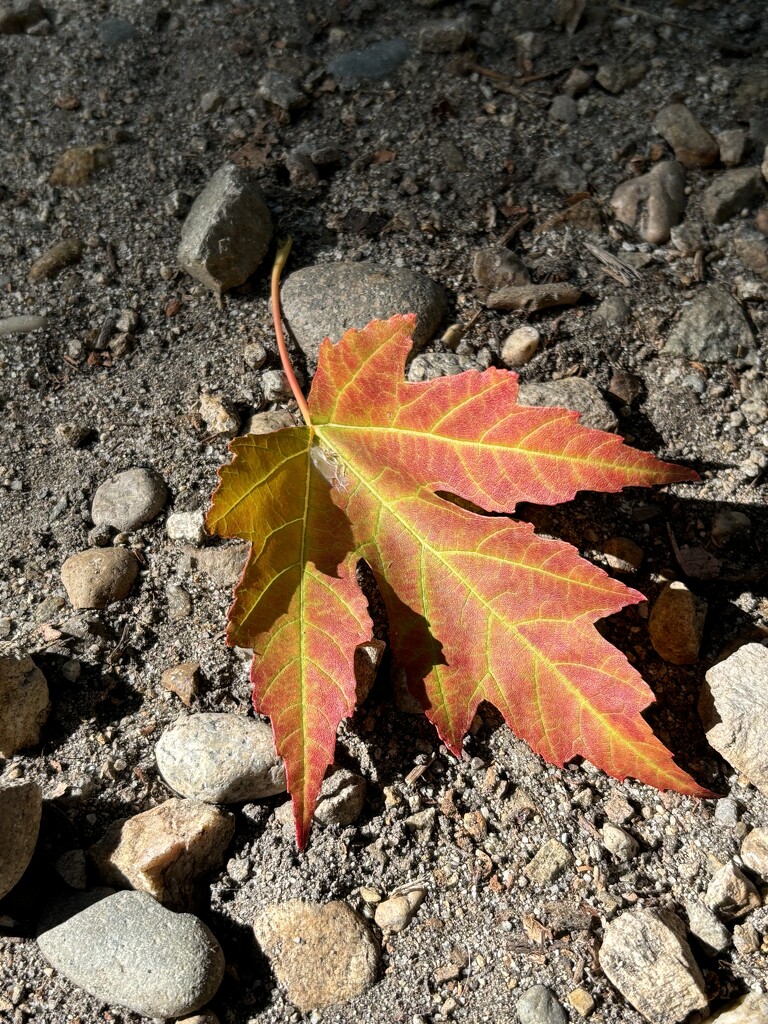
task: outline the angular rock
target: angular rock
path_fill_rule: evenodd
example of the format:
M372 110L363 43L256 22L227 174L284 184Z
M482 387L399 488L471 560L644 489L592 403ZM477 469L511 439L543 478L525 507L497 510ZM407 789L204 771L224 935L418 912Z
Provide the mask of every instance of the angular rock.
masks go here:
M418 349L432 337L447 311L447 296L442 287L424 275L408 269L390 268L368 263L338 262L307 267L292 273L287 279L282 289L282 302L285 319L296 341L306 356L310 369L315 367L320 344L326 336L336 343L349 328L361 329L374 319L386 319L397 313L416 313L417 321L413 336L414 348Z
M756 992L751 992L741 998L734 1003L715 1014L707 1020L706 1024L768 1024L768 995Z
M357 704L361 704L369 695L382 657L386 647L385 641L374 638L355 647L354 666L356 684Z
M673 149L677 161L687 168L701 168L711 166L719 158L719 148L716 141L684 104L679 103L665 105L658 113L654 121L654 127L665 139Z
M540 332L531 325L522 325L510 333L503 343L500 354L501 361L508 367L514 367L524 365L532 359L538 349L540 338Z
M247 544L236 543L221 547L217 547L198 549L184 549L190 553L199 570L207 576L210 583L214 588L227 589L233 588L240 578L245 567L249 548Z
M167 499L167 488L163 478L153 471L142 468L132 468L116 474L100 485L94 494L91 511L92 522L97 526L110 526L119 532L129 532L155 518L163 508Z
M712 956L722 953L731 943L731 935L727 928L707 906L699 900L691 900L685 903L685 907L689 922L690 933L694 936L708 955Z
M42 806L42 794L39 786L32 782L12 782L0 784L0 900L19 882L33 856L39 831Z
M518 400L521 405L559 407L575 411L580 414L580 423L590 428L612 432L619 425L616 416L597 388L588 381L581 378L567 378L559 380L539 383L520 384Z
M636 229L644 240L653 244L662 244L670 238L670 232L682 219L686 204L685 187L685 170L678 161L662 161L646 174L622 183L615 189L610 203L618 220Z
M468 34L467 24L465 18L441 18L425 23L420 27L418 37L419 47L423 52L438 53L447 53L456 52L462 48L467 40Z
M768 827L756 827L744 839L741 846L740 855L745 866L759 878L761 882L768 884Z
M161 685L167 690L176 694L186 706L190 705L194 696L196 696L199 682L200 665L195 662L184 662L166 669L161 675Z
M725 920L736 920L763 905L760 896L753 884L733 862L731 860L713 874L706 892L705 901L707 906Z
M547 841L537 852L524 868L524 874L533 882L540 885L545 885L554 881L569 867L573 864L574 859L572 854L560 841L553 838Z
M716 137L721 161L726 167L737 167L744 158L747 146L747 133L742 129L731 129L720 132Z
M346 826L352 824L360 816L365 802L366 782L364 778L342 767L332 767L322 784L314 814L314 819L325 825L333 825Z
M285 410L274 410L254 413L243 425L242 433L262 435L272 433L278 430L290 428L296 425L294 420L290 413Z
M61 578L71 603L75 609L101 609L128 596L139 572L139 564L134 554L129 549L114 548L93 548L70 556L62 565Z
M697 361L719 363L726 363L741 357L754 348L754 339L748 322L739 303L721 285L711 285L702 289L684 310L680 319L670 333L662 348L663 354L680 356Z
M716 664L707 672L699 703L699 712L706 730L709 743L738 771L762 792L768 796L768 744L764 741L768 733L768 649L760 644L752 643L741 647L731 656Z
M588 1017L595 1009L595 1001L591 993L586 989L582 987L578 987L570 992L568 996L568 1001L575 1011L582 1017Z
M204 392L200 395L199 404L199 413L209 432L213 434L231 438L237 435L240 428L240 417L229 400L218 395Z
M619 94L631 86L636 84L643 79L648 69L648 65L642 62L630 63L607 63L599 66L595 77L597 82L607 91L615 95Z
M380 957L378 945L362 919L343 903L336 902L320 905L293 900L269 906L254 923L254 933L288 999L303 1013L345 1001L359 995L373 984L376 978Z
M178 262L183 270L215 292L222 293L245 282L261 263L267 251L272 235L272 221L260 187L253 172L228 163L217 171L194 202L182 228L181 241L178 252Z
M493 246L476 251L473 260L473 273L478 286L494 290L510 285L522 285L530 283L530 275L522 260L509 250L502 246Z
M226 850L235 831L234 816L200 801L171 798L158 806L129 818L115 822L99 842L91 847L90 852L105 884L146 892L171 909L187 909L193 905L201 877L223 865Z
M204 713L182 718L164 731L155 748L156 760L163 779L178 794L211 803L232 803L259 799L285 792L286 787L284 766L275 753L271 728L264 722L229 713Z
M703 978L685 938L685 929L679 918L671 912L642 908L623 913L606 925L603 943L598 954L599 963L609 980L628 1001L652 1024L679 1024L692 1012L706 1010L708 1003Z
M760 231L746 225L741 225L734 234L734 247L737 254L746 267L764 279L768 281L768 238Z
M490 309L517 310L531 312L562 305L573 305L581 299L581 290L564 281L543 284L509 285L492 292L486 300L486 304Z
M19 750L36 745L39 740L40 732L46 721L50 710L49 692L45 676L30 657L9 657L0 657L0 757L9 758Z
M306 105L308 98L291 76L275 70L267 70L259 82L259 96L268 102L288 112L292 112Z
M650 639L655 650L665 661L680 665L692 664L697 660L702 639L707 610L707 602L690 591L683 582L673 581L662 590L653 605L648 624Z
M145 893L126 891L107 896L59 924L42 932L38 937L39 947L46 960L72 982L111 1006L121 1006L150 1017L175 1018L199 1009L215 995L223 977L225 962L221 948L210 930L193 915L172 913Z
M582 166L568 153L559 153L543 158L537 165L534 176L537 183L544 187L558 190L564 195L568 196L583 192L588 188L588 177Z
M99 144L88 146L74 147L64 152L57 162L49 178L50 184L68 187L80 187L89 183L94 174L110 165L111 161L111 156L107 147Z
M197 545L202 543L205 537L204 518L203 509L187 512L176 512L169 515L166 522L166 532L169 539L175 541L183 541Z
M34 282L54 276L58 271L79 261L83 250L83 242L77 238L68 238L60 241L45 252L34 262L29 271L28 276L29 282Z
M424 899L426 894L424 889L416 887L400 894L394 895L378 904L374 916L375 922L383 932L396 933L406 928L413 918Z
M528 989L518 998L515 1006L520 1024L567 1024L567 1017L561 1005L549 989L542 985L535 985Z
M764 197L765 185L759 167L746 167L727 171L718 177L705 189L702 199L702 211L707 220L716 225L725 223L742 210Z
M361 51L351 51L334 58L329 65L329 69L336 79L350 78L355 79L376 79L383 78L393 73L409 56L409 47L405 39L396 38L381 40L372 44Z
M609 567L618 572L627 573L633 573L638 570L645 556L643 549L628 538L622 537L614 537L608 539L603 546L603 554Z

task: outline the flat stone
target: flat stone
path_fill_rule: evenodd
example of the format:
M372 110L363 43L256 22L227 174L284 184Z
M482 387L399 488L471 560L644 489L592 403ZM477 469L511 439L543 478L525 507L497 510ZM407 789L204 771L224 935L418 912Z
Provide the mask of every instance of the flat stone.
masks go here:
M525 875L535 884L546 885L554 881L573 864L574 859L572 854L560 841L553 838L547 841L536 853L523 870Z
M285 792L286 787L284 766L275 753L271 727L264 722L229 713L203 713L182 718L165 730L155 748L157 764L164 781L178 794L211 803L233 803L259 799Z
M745 838L742 843L740 853L741 859L745 866L759 878L761 882L768 884L768 827L756 827Z
M245 282L262 262L272 238L272 220L254 172L227 163L217 171L194 202L184 223L177 257L180 267L191 276L215 292L222 293Z
M167 488L163 478L153 471L142 468L132 468L114 475L97 488L92 502L91 519L96 526L110 526L119 532L129 532L155 518L163 508L167 499Z
M739 303L721 285L711 285L702 289L684 309L679 321L672 330L662 348L664 355L675 355L697 361L717 363L728 363L754 349L755 343L749 324Z
M138 29L130 22L119 18L109 18L100 22L98 26L98 31L100 39L106 46L113 47L119 46L132 41L139 37Z
M109 166L111 162L111 157L108 147L101 144L74 147L64 152L55 165L49 177L50 184L68 187L81 187L89 183L97 172Z
M33 283L53 276L65 267L78 262L82 254L83 244L79 238L68 238L60 241L50 248L33 263L28 274L29 281Z
M485 303L490 309L517 310L531 312L562 305L573 305L581 299L581 290L564 281L544 284L510 285L500 288L489 295Z
M133 552L119 547L107 548L93 548L70 556L61 566L61 578L72 606L77 609L102 609L127 597L131 590L139 571L139 564Z
M501 246L493 246L476 251L473 260L473 273L478 286L495 290L510 285L524 285L530 283L530 274L522 260L508 249Z
M595 1009L595 1001L591 993L586 989L582 987L578 987L570 992L568 996L568 1001L573 1008L580 1016L585 1017L589 1016Z
M386 77L398 69L407 58L410 52L407 42L401 38L378 41L360 51L352 51L338 56L330 62L329 69L336 79L377 79Z
M699 943L708 955L713 956L721 953L731 945L731 937L730 932L709 907L700 900L690 900L685 903L685 909L688 917L690 933Z
M752 642L741 647L729 657L715 665L707 672L699 703L699 712L706 730L708 742L738 771L766 795L768 795L768 746L765 741L768 731L768 648Z
M756 992L752 992L742 997L734 1003L707 1019L707 1024L768 1024L768 995Z
M685 185L685 170L678 161L662 161L654 166L650 172L622 183L615 189L610 202L618 220L636 229L643 240L655 245L661 244L667 241L673 228L680 223L686 206Z
M202 509L186 512L175 512L170 514L166 521L166 534L171 541L182 541L198 545L202 543L205 537L204 519L205 515Z
M540 341L540 332L531 325L524 324L512 331L504 341L501 348L500 357L503 364L508 367L514 367L524 365L532 359L538 349Z
M343 903L333 902L323 905L293 900L268 906L254 923L254 934L280 985L284 987L288 1000L304 1013L349 1000L361 994L373 984L377 975L380 955L378 945L362 919Z
M705 900L707 906L725 920L736 920L744 916L762 905L762 900L754 885L733 862L729 861L714 873L707 888Z
M614 432L619 423L613 411L596 387L588 381L581 378L565 378L560 380L538 383L525 383L520 385L518 399L520 405L545 406L574 410L580 414L580 423L584 426L599 430Z
M378 904L374 916L375 923L384 932L397 933L405 929L410 923L424 900L426 893L422 888L416 887L403 893L394 895Z
M36 745L50 710L49 692L45 676L29 656L17 657L0 657L0 757L9 758L19 750Z
M706 1010L708 1003L703 978L685 938L685 928L678 917L670 912L646 908L624 912L606 925L603 943L598 954L599 963L609 980L636 1010L653 1024L681 1024L692 1012Z
M459 374L470 367L472 361L452 352L428 352L417 354L409 364L406 374L406 379L411 382L434 380L440 377Z
M27 315L29 316L20 315L0 318L0 336L15 334L25 334L34 332L38 330L45 329L48 325L48 318L44 316Z
M191 548L185 548L185 556L189 558L193 566L198 568L208 579L211 586L218 589L231 589L237 584L243 572L248 556L249 546L245 543L235 543L223 547Z
M674 151L676 160L688 168L698 168L709 167L719 159L719 148L715 139L700 123L688 108L683 103L673 103L665 106L658 113L654 121L654 127L665 139Z
M248 434L264 435L284 429L295 427L296 424L291 414L285 410L272 410L253 414L244 424L242 432Z
M195 662L184 662L168 668L162 673L161 682L163 688L176 694L185 705L189 706L198 689L200 666Z
M37 938L40 950L47 961L70 981L111 1006L122 1006L149 1017L175 1018L199 1009L215 995L223 977L225 962L221 948L210 930L193 915L172 913L144 892L124 891L103 898L56 926L42 932Z
M172 798L157 806L130 818L115 822L100 841L91 847L90 852L105 884L146 892L171 909L186 909L193 906L201 877L224 865L226 850L234 834L235 824L232 815L201 801Z
M415 313L418 319L413 334L414 348L418 349L431 339L447 311L447 297L443 288L423 274L408 269L390 268L368 263L338 262L307 267L290 274L282 288L282 301L284 317L296 341L304 353L311 369L315 367L320 344L325 337L336 343L348 329L363 329L373 319L386 319L396 314Z
M42 791L36 783L23 781L0 784L0 900L13 889L22 877L32 858L38 837L42 806Z
M707 602L690 591L683 582L673 581L662 590L653 605L648 624L650 639L655 650L665 661L680 665L694 664L697 660L704 630L707 608Z
M526 990L518 999L515 1006L520 1024L567 1024L568 1019L563 1008L551 991L543 985L536 985Z
M765 186L760 169L756 167L746 167L727 171L718 177L705 189L702 199L702 211L707 220L714 224L724 224L743 209L764 198Z

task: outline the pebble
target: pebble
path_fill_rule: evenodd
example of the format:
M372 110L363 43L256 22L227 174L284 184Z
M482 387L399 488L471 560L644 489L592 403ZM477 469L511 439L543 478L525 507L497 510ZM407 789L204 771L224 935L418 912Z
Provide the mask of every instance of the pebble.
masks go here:
M709 167L719 158L719 148L715 139L700 123L687 107L681 103L673 103L665 106L658 112L654 121L654 127L672 147L676 160L689 169Z
M738 954L747 955L756 952L760 949L762 935L750 920L742 924L736 924L733 929L733 945Z
M288 1000L304 1013L351 999L368 989L376 980L380 957L379 947L362 918L343 903L333 902L322 905L295 900L269 905L254 923L254 934L280 985L284 987Z
M284 370L272 369L268 369L263 372L261 376L261 386L264 396L265 402L284 402L288 400L292 397L292 391Z
M606 296L600 304L595 313L595 316L608 326L616 327L621 326L627 322L631 315L631 309L629 305L622 296L614 294Z
M416 313L417 321L413 336L414 345L417 350L434 335L447 311L447 297L443 288L425 275L408 269L383 267L370 263L341 262L315 265L294 272L286 280L282 290L284 317L296 341L303 351L311 368L315 367L320 343L326 336L336 343L349 328L362 329L373 319L386 319L395 314Z
M532 312L561 305L574 305L581 299L581 290L565 282L553 282L542 284L512 285L505 286L494 291L487 297L486 304L490 309L517 310Z
M370 693L380 663L386 648L386 642L375 638L367 641L355 647L354 668L356 683L356 693L358 705L365 701Z
M139 573L139 564L133 552L120 547L107 548L92 548L75 554L66 559L61 568L61 578L72 606L76 609L102 609L127 597Z
M742 129L730 129L718 133L716 137L719 149L720 159L725 166L730 168L738 166L743 160L746 152L747 142L747 132Z
M738 771L764 794L768 796L768 760L766 756L765 738L768 734L768 649L760 644L751 643L742 646L733 654L716 664L707 672L699 703L699 712L706 730L708 742Z
M473 272L477 286L494 290L510 285L524 285L530 283L530 273L521 259L509 250L501 246L493 246L476 251L473 260Z
M637 854L639 850L639 844L632 836L623 829L611 823L605 823L601 830L604 848L618 861L627 862L632 860Z
M538 383L525 383L520 385L518 400L521 405L558 407L577 411L580 415L580 422L583 426L610 432L614 432L618 425L617 417L600 392L592 383L582 378L565 378L560 380Z
M768 827L757 827L747 834L742 843L740 853L741 859L745 866L759 878L762 883L768 884Z
M221 91L217 89L213 89L205 92L201 97L200 102L200 108L203 113L208 114L216 112L224 105L226 98Z
M650 172L622 183L614 190L610 203L618 220L636 229L643 240L655 245L661 244L667 241L673 228L681 221L686 206L685 183L685 170L678 161L662 161L654 166Z
M170 514L166 521L166 534L170 540L186 542L198 545L202 543L205 537L204 519L205 515L202 509L188 512L175 512Z
M703 214L709 222L717 225L725 223L744 209L762 198L765 193L765 185L759 167L747 167L727 171L715 179L704 191L701 206Z
M617 95L632 86L640 82L648 70L648 66L640 61L633 63L606 63L599 66L595 76L597 82L605 89L612 94Z
M272 220L254 172L227 163L215 172L202 192L196 199L183 225L177 258L181 269L218 294L244 283L263 261L272 237Z
M167 690L176 694L185 705L189 706L198 690L200 667L197 662L184 662L166 669L161 675L161 685Z
M258 412L252 415L243 425L243 433L261 435L269 434L279 430L291 428L297 426L291 414L285 410L274 410L272 411Z
M167 487L161 476L153 471L141 468L132 468L114 475L98 487L94 495L91 510L92 521L97 526L109 526L120 532L130 532L155 518L163 508L167 500Z
M628 538L620 537L614 537L607 540L603 546L603 553L605 561L611 569L617 572L626 573L634 573L639 569L644 557L644 550Z
M87 867L85 853L83 849L74 849L63 852L56 860L55 870L68 886L76 890L85 890L87 885Z
M678 917L670 912L647 908L624 912L606 925L603 942L598 954L600 966L610 981L635 1009L653 1024L679 1024L695 1011L704 1011L708 1004L703 978L685 938L685 928Z
M20 315L0 318L0 336L14 334L25 334L44 329L48 326L48 318L44 316L28 315L29 316Z
M243 359L247 367L252 370L257 370L261 368L267 360L268 356L267 350L264 344L260 341L256 340L245 344L243 352Z
M27 277L31 283L52 277L62 269L78 262L83 252L83 242L77 238L68 238L60 241L49 249L32 264Z
M47 16L43 7L39 0L32 0L24 6L8 9L4 8L0 9L0 34L9 35L26 33L44 22L48 24Z
M109 166L111 162L111 157L107 147L99 144L88 146L74 147L64 152L55 165L49 177L50 184L68 187L80 187L88 184L94 175L99 171Z
M706 953L711 956L721 954L731 943L731 935L727 928L718 918L710 908L705 905L702 901L698 900L690 900L685 903L685 909L688 917L690 933L696 938Z
M517 1000L516 1009L520 1024L567 1024L567 1017L563 1008L550 990L542 985L535 985L524 992Z
M667 662L680 665L694 664L698 658L707 611L707 601L692 593L683 582L673 581L662 590L652 607L648 624L651 643L658 654Z
M697 361L727 364L753 350L755 343L749 324L738 301L732 297L726 289L719 285L711 285L702 289L690 303L686 305L678 322L668 336L662 348L663 354L674 355Z
M234 835L235 827L233 815L200 801L171 798L147 811L114 823L99 842L93 845L89 851L105 884L148 893L161 903L173 909L188 909L195 902L201 877L223 866L226 850Z
M552 101L549 110L549 116L553 121L566 124L573 124L577 121L579 114L578 106L575 100L570 95L564 94L559 94Z
M403 893L396 894L381 902L377 905L374 915L374 921L381 930L386 933L397 933L403 930L409 925L423 902L426 895L426 891L418 886Z
M554 881L573 864L574 860L572 853L557 839L552 838L542 845L523 870L525 875L534 883L540 885L547 885Z
M122 891L104 898L38 936L39 947L46 960L72 982L111 1007L122 1006L149 1017L176 1018L200 1008L215 995L223 977L225 963L222 950L212 933L199 919L189 914L176 914L164 908L145 892Z
M42 807L42 791L35 782L18 782L0 783L0 900L13 889L23 875L34 853L39 831Z
M230 402L215 394L207 393L201 393L199 400L199 411L200 417L210 433L217 436L232 437L236 436L240 428L240 417Z
M574 67L569 71L562 86L562 90L565 94L575 98L582 95L589 90L594 81L594 74L587 69L579 67Z
M540 341L540 332L531 325L521 325L509 334L502 344L500 355L501 362L508 367L522 366L528 363L533 357L538 349Z
M268 70L262 76L259 82L258 93L262 99L287 112L292 112L306 105L308 99L306 95L294 79L290 75L274 70Z
M9 758L22 749L37 745L41 731L47 719L50 709L49 692L45 676L29 656L16 657L0 657L0 757Z
M98 26L98 31L101 41L107 46L115 47L131 41L137 38L139 33L136 27L131 23L123 19L117 18L110 18L100 22Z
M406 374L407 381L418 382L432 380L445 376L458 374L469 368L469 362L457 354L450 352L430 352L417 355L409 364Z
M768 238L760 231L747 225L740 225L734 235L734 249L744 265L763 279L768 280Z
M585 191L588 186L588 178L586 173L573 157L566 153L544 157L537 165L535 172L535 179L540 186L559 190L563 195L568 196Z
M333 767L328 773L322 784L314 814L314 820L326 825L348 826L358 819L364 807L366 792L366 782L363 777L342 767Z
M264 722L231 713L203 713L182 718L165 730L154 749L160 774L171 789L183 796L195 798L210 803L232 803L260 799L285 792L286 787L284 766L275 753L271 727Z
M402 37L388 40L381 40L360 51L353 51L340 55L332 60L329 65L329 69L336 79L350 78L355 79L379 79L389 76L401 66L408 57L410 52L407 42Z
M768 995L756 992L751 992L714 1015L707 1020L707 1024L768 1024Z
M582 987L578 987L569 993L568 998L569 1003L580 1016L585 1017L589 1016L595 1009L595 1000L589 991Z
M423 24L419 29L418 38L419 49L424 52L437 53L453 53L458 51L466 44L468 37L468 29L466 19L460 18L444 18L432 20Z
M706 905L723 919L729 921L739 919L762 905L761 897L753 884L733 862L729 861L714 873L707 888L705 898Z
M697 222L686 221L682 224L671 228L670 235L670 240L677 251L684 255L691 256L706 247L703 226Z
M626 799L614 791L605 803L604 806L605 813L609 821L617 825L622 825L631 821L636 815L635 808Z

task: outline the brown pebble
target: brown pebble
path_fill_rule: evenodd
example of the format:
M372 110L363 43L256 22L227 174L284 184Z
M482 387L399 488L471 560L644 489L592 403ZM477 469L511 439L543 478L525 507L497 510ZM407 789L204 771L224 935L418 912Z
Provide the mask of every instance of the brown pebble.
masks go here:
M133 553L123 548L93 548L70 556L62 565L61 578L73 607L77 609L93 608L101 609L128 596L139 570L138 562Z
M486 303L489 308L495 309L535 311L560 305L572 305L578 302L581 296L581 290L565 282L555 282L544 284L535 284L503 287L490 294Z
M97 171L109 166L111 160L107 146L99 144L90 146L74 147L64 152L57 162L49 178L50 184L71 187L77 187L86 185Z
M169 668L163 672L161 679L162 684L165 689L176 694L185 705L189 706L198 689L200 667L198 663L192 662L185 662Z
M82 254L83 244L79 238L68 238L60 241L45 252L31 267L28 276L29 282L34 282L54 276L60 269L78 262Z

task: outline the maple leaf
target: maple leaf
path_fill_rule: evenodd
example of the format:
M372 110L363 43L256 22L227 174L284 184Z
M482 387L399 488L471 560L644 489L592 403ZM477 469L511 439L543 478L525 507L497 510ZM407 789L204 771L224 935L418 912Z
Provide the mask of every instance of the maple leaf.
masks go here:
M250 540L252 552L229 614L228 642L253 649L254 708L270 717L278 753L284 759L300 848L305 846L320 785L333 757L338 724L355 709L354 649L372 636L366 601L356 582L356 564L363 558L372 569L387 608L393 652L444 743L457 756L480 702L489 701L532 749L557 766L579 755L619 779L631 776L660 788L706 794L675 762L641 716L654 695L625 657L597 632L594 622L644 598L584 559L568 543L536 536L532 525L489 513L511 513L519 502L560 503L584 489L603 491L696 479L695 473L624 445L620 437L579 425L577 412L517 405L517 375L501 369L475 370L422 383L408 383L403 376L416 317L409 314L347 332L338 344L323 341L302 427L233 440L234 461L223 468L206 525L211 533Z

